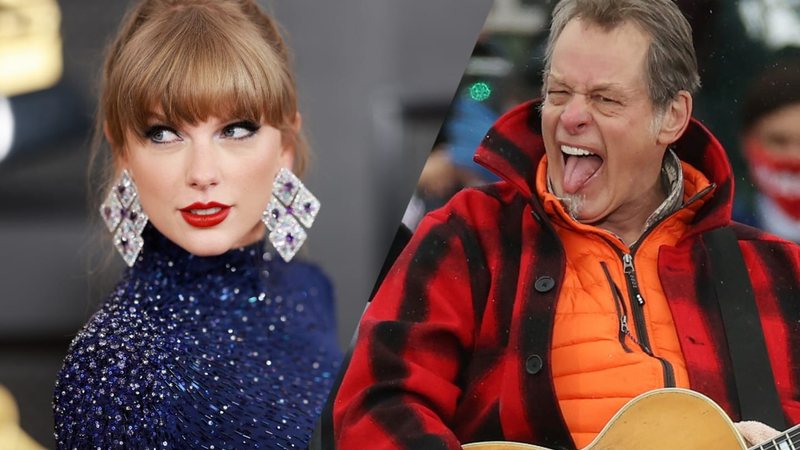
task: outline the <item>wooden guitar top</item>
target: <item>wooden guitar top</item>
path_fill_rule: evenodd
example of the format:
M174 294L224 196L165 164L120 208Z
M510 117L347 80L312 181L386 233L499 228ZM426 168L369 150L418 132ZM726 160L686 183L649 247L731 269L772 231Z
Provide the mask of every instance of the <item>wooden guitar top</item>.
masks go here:
M745 443L724 411L711 400L701 394L689 390L676 388L667 388L647 392L633 399L620 409L593 441L583 450L747 450ZM551 450L544 447L520 443L495 441L474 443L463 445L464 450Z

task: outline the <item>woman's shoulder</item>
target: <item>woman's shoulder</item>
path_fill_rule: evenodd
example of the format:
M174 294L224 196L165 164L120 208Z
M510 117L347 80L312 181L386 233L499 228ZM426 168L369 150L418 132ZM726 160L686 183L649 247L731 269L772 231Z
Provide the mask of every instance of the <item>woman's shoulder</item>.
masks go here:
M318 263L300 256L295 257L291 261L286 262L275 253L269 252L265 258L271 262L271 266L273 270L277 270L289 276L301 276L312 277L315 279L321 279L328 280L328 276Z
M328 276L317 263L298 258L296 258L289 262L279 261L275 261L273 272L273 282L291 290L300 290L305 291L312 295L322 297L330 301L333 297L333 284Z
M165 426L164 419L169 420L164 408L169 399L165 396L167 380L164 372L168 365L164 360L167 354L158 347L167 344L154 339L154 328L137 313L136 307L124 305L115 298L105 304L78 333L71 344L56 383L54 398L55 432L58 448L79 448L90 445L131 447L156 442Z
M274 284L283 285L282 290L286 292L298 302L304 304L311 309L314 319L324 329L335 330L335 289L331 280L325 272L318 264L297 258L287 263L282 261L276 262L274 271L279 274L273 277ZM273 285L272 289L280 292L281 288Z

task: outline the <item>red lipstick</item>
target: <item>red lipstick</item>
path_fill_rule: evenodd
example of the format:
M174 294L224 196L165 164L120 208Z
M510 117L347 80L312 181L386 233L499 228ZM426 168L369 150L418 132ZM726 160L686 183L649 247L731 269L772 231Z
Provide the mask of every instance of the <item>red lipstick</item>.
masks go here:
M193 227L202 228L212 227L217 225L225 220L230 210L230 205L214 202L206 203L196 202L192 204L180 209L182 216L187 223Z

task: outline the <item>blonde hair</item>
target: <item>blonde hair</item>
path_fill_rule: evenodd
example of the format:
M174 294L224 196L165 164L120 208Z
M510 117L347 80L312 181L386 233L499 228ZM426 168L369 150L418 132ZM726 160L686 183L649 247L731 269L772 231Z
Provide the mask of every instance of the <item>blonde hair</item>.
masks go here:
M109 140L111 163L119 161L125 151L127 134L143 139L150 119L156 111L166 122L195 124L212 116L265 122L281 131L283 143L294 148L294 171L303 173L309 154L305 138L296 128L297 102L296 86L290 64L289 52L275 21L263 12L253 0L143 0L126 15L118 35L108 50L104 66L98 109L93 160L100 154L105 132ZM112 164L106 164L107 169L102 189L107 190L113 171Z

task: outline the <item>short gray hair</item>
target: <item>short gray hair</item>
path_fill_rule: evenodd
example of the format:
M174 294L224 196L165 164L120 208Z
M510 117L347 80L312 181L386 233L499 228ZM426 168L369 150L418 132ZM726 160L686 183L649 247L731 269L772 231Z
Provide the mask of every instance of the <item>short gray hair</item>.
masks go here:
M700 86L696 56L693 44L691 27L673 0L563 0L555 6L546 50L544 75L546 79L550 69L553 48L557 40L569 21L578 18L607 30L611 30L626 23L632 23L641 29L651 37L651 43L646 58L645 79L653 105L657 111L663 111L682 89L693 95Z

